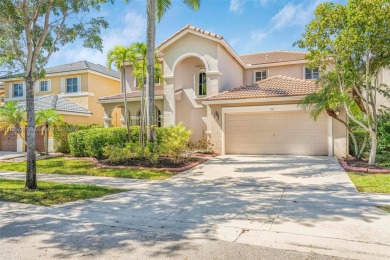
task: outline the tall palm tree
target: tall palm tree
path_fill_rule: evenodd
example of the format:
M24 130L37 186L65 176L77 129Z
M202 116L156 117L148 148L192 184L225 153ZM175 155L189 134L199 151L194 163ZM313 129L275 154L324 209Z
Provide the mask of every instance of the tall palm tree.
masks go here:
M114 64L116 68L118 68L121 72L121 85L124 95L124 99L125 119L126 128L127 128L128 141L131 141L131 134L130 129L129 114L127 100L127 90L125 82L126 77L125 70L124 66L126 62L130 62L135 58L133 57L132 56L132 50L128 47L118 45L108 52L107 57L107 66L110 70L113 64Z
M9 132L13 130L22 141L26 144L26 140L23 135L24 130L27 125L26 118L26 111L25 109L18 106L14 103L13 102L9 102L0 108L0 131L4 131L4 135L7 135Z
M140 42L135 42L129 47L132 51L134 59L132 61L133 71L133 75L136 79L137 87L141 89L142 93L141 98L140 121L140 143L142 147L144 145L145 137L145 108L145 76L147 73L146 68L147 44ZM162 78L160 65L158 61L157 53L155 53L155 67L154 71L155 75L155 78Z
M51 127L61 122L62 122L62 118L55 109L49 109L45 110L40 110L35 113L35 118L37 126L37 128L41 128L42 131L44 135L44 143L45 151L46 155L49 155L48 146L49 135L49 131L50 127Z
M156 142L156 133L154 128L155 124L154 119L154 109L155 105L154 98L154 91L155 77L154 73L155 63L155 53L156 45L155 41L156 37L156 17L159 23L162 18L172 4L172 0L147 0L147 61L148 83L147 99L148 103L147 107L148 139L149 142ZM199 10L201 0L182 0L184 4L188 6L191 9L195 11Z

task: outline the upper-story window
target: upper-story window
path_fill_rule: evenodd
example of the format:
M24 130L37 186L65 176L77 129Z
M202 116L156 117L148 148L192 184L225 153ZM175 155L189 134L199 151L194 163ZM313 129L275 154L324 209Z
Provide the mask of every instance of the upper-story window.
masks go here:
M255 82L257 82L263 80L267 78L267 70L257 70L259 71L255 71L254 74L254 78Z
M312 68L314 69L308 68L305 67L305 79L318 79L319 77L319 69L317 68Z
M207 79L206 72L204 68L198 68L197 71L196 78L195 91L197 96L205 96L207 93Z
M78 83L77 77L73 78L67 78L66 81L66 92L68 93L72 93L79 92Z
M23 88L23 84L21 83L17 83L13 84L13 96L14 98L19 97L23 97L24 95L23 90L24 92Z
M40 81L40 90L41 92L45 92L49 91L49 85L48 81Z

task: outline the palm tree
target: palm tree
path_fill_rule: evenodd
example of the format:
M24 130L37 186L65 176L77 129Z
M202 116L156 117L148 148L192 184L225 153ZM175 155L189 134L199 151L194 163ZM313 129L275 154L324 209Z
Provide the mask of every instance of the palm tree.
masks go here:
M121 85L124 95L124 99L125 119L126 128L127 128L128 141L131 141L131 136L129 118L128 112L127 95L127 90L125 82L126 77L125 76L125 70L124 66L126 62L129 62L134 59L132 56L132 51L130 48L118 45L108 52L107 57L107 66L110 70L113 64L114 64L116 68L120 69L121 71L121 75L123 75L123 77L121 77Z
M133 70L133 75L136 79L137 87L141 89L142 93L141 98L140 121L140 145L143 146L145 139L145 101L144 103L145 97L145 75L147 74L146 69L147 44L140 42L135 42L129 47L132 51L134 59L132 60ZM154 72L156 77L162 78L160 65L158 62L157 52L155 55L155 67Z
M340 93L338 86L331 74L327 74L323 75L318 79L316 83L319 88L317 92L310 94L306 96L301 100L300 104L303 108L307 110L311 109L311 116L315 121L325 111L327 115L333 118L344 125L347 129L351 137L354 148L355 158L360 159L365 148L368 139L367 135L359 150L359 145L357 141L356 136L350 124L340 118L337 112L338 107L342 106L345 99L344 93Z
M162 18L172 4L172 0L147 0L147 61L148 83L147 99L148 103L147 108L147 121L148 125L147 134L149 142L156 142L156 133L154 127L155 124L154 119L154 106L155 108L154 99L154 91L155 77L154 73L155 63L155 50L156 28L156 17L159 23ZM183 3L196 12L200 7L200 0L183 0Z
M44 135L44 143L45 151L46 155L49 155L48 149L49 129L50 127L62 122L62 118L61 117L55 109L49 109L45 110L40 110L35 113L35 118L38 129L40 127Z
M27 124L26 119L26 110L23 108L18 106L14 103L13 102L9 102L0 108L0 131L4 131L4 135L7 135L11 130L15 131L15 132L19 138L21 138L26 145L26 141L23 135L23 132Z

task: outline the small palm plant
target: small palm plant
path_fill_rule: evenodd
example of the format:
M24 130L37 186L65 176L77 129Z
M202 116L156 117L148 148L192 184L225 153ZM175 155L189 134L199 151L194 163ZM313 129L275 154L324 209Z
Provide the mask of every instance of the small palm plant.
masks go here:
M4 131L4 135L7 135L10 131L14 131L21 140L26 144L26 141L23 132L27 124L26 119L26 110L23 108L18 106L14 103L13 102L9 102L0 108L0 131Z
M46 110L40 110L36 112L35 118L37 126L37 128L41 128L41 132L44 136L44 140L45 154L49 156L48 145L49 135L49 131L50 127L52 127L62 122L62 118L55 109L50 109Z

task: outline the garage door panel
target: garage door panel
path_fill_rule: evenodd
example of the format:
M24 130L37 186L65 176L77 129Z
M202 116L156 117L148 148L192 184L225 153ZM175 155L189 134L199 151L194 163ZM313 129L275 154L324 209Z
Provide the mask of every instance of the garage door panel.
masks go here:
M279 154L308 155L327 155L327 124L326 115L321 115L316 122L310 117L310 113L305 111L292 111L290 112L276 112L254 113L228 114L226 118L225 152L229 154Z

